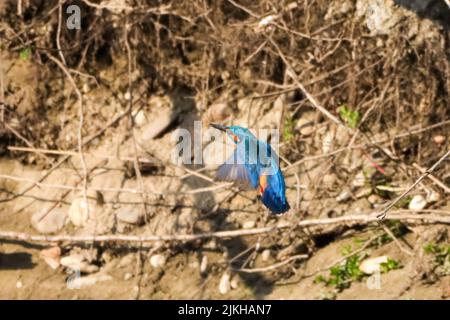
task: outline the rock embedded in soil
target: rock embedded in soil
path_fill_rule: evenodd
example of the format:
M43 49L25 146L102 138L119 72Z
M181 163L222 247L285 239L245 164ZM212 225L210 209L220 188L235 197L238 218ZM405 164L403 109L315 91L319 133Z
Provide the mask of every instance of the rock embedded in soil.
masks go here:
M242 226L244 230L245 229L251 229L255 227L256 226L256 222L253 220L247 220L249 221L245 221Z
M201 262L200 267L200 271L202 274L206 272L208 265L208 260L207 256L203 256Z
M265 262L269 261L271 255L271 251L269 249L265 249L262 253L261 255L263 262Z
M40 255L41 258L53 269L59 268L61 256L61 251L60 247L52 247L50 248L41 250Z
M44 209L38 212L37 212L32 216L31 221L32 226L39 232L45 234L57 233L59 231L65 226L67 219L66 213L62 210L58 209L54 209L47 213L48 209Z
M411 200L408 206L408 208L412 211L417 211L415 212L422 210L427 206L427 202L425 198L421 195L415 195Z
M365 260L361 263L359 269L363 272L367 274L373 274L377 272L380 272L381 268L381 264L389 262L388 261L389 257L387 256L381 256L377 257L371 258Z
M225 272L222 276L219 283L219 290L220 294L224 295L228 293L229 292L231 288L230 279L230 274L227 272Z
M124 278L122 278L126 281L130 280L133 276L133 274L128 272L124 274Z
M154 254L156 255L152 255L150 259L150 263L153 268L160 268L164 266L166 262L166 257L160 254Z
M352 198L350 197L352 196L350 191L348 190L344 190L336 197L336 201L340 203L343 202L347 201Z
M84 254L78 253L80 254L72 254L68 256L61 258L60 263L61 265L74 271L78 271L82 273L93 273L98 271L99 270L98 266L88 263L83 255Z
M109 281L113 279L110 275L102 274L92 274L94 275L90 275L82 277L76 277L68 280L68 287L74 289L79 289L90 286L94 285L99 282Z
M73 200L69 209L68 215L71 221L75 226L84 227L90 220L94 220L99 213L100 209L104 202L103 196L100 192L94 191L87 191L86 197L87 201L82 193L79 193Z
M116 214L118 220L122 222L135 225L139 225L143 223L144 221L144 217L140 210L138 209L121 208Z

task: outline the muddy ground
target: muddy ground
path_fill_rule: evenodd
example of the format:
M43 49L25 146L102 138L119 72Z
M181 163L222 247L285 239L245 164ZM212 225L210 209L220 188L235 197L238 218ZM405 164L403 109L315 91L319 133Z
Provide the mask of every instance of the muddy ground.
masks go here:
M141 1L123 0L66 2L29 0L18 6L15 0L0 3L0 299L441 299L450 298L450 248L448 237L450 218L450 163L443 157L450 148L450 10L444 1L229 1ZM276 146L286 181L286 195L292 208L282 216L273 216L260 202L257 191L214 180L218 165L224 160L218 150L234 148L230 139L210 140L209 123L242 125L255 131L272 128L281 136ZM203 131L203 164L187 164L174 161L175 133L194 132L195 122ZM81 8L81 29L66 28L70 4ZM440 159L439 166L401 199L396 198ZM394 202L383 223L369 219ZM91 242L91 235L104 236L102 241ZM148 237L145 242L127 236Z

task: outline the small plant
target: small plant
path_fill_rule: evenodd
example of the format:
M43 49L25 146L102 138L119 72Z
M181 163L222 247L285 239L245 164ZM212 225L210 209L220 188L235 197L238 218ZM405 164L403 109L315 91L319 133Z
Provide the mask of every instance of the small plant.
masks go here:
M329 271L329 276L319 275L314 280L315 283L322 283L326 286L332 286L339 292L349 287L353 281L362 281L365 277L370 276L361 271L360 266L362 261L367 255L365 252L360 254L355 254L347 258L340 264L332 267ZM401 268L400 263L394 259L388 258L387 262L379 264L381 273L386 273L392 270ZM346 245L341 248L341 255L346 256L352 254L352 245ZM356 238L353 240L358 248L367 240ZM377 244L374 240L373 245Z
M29 58L31 54L31 48L27 47L23 49L22 49L19 54L19 58L24 61L29 59Z
M360 281L364 276L364 274L359 268L361 257L360 255L355 255L348 258L342 264L335 266L330 269L330 275L328 278L322 275L317 276L314 283L323 283L327 286L331 286L335 287L338 291L342 291L350 286L352 281Z
M424 247L424 251L428 254L430 254L434 255L434 262L436 269L437 273L439 273L445 275L450 275L450 245L440 245L433 243L429 243Z
M350 109L347 105L343 105L338 109L340 117L352 128L356 128L359 122L361 117L360 113L356 110L354 110Z
M399 262L393 259L389 258L388 257L388 261L380 264L381 270L379 270L383 273L386 273L392 270L399 269L401 266Z
M294 135L294 130L295 124L293 119L291 118L287 118L285 121L284 126L283 137L285 141L289 141L293 139Z

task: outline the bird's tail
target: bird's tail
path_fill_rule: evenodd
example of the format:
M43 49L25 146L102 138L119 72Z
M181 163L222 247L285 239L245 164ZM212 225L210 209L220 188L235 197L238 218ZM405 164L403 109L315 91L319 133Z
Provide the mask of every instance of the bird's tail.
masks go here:
M277 214L281 214L289 210L290 206L286 199L281 198L280 196L273 192L271 188L266 188L263 193L261 197L261 199L264 205L271 210L272 213Z

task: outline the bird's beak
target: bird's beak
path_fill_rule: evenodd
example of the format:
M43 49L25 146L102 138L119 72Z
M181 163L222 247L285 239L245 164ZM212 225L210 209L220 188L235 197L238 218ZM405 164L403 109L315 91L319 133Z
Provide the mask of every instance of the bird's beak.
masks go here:
M227 128L227 127L222 125L216 124L210 124L211 127L212 125L212 127L225 132Z

